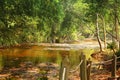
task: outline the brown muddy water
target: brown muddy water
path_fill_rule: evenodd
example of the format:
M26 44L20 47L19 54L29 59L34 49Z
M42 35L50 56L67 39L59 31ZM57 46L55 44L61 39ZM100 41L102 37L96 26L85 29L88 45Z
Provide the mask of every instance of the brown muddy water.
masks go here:
M36 46L24 47L15 48L14 46L14 48L0 49L0 75L6 73L4 74L8 74L11 72L6 70L9 69L18 68L24 63L31 64L35 66L39 65L41 63L50 63L57 64L60 68L60 64L62 60L63 55L68 55L69 57L71 67L74 67L78 65L79 63L79 56L81 53L82 52L86 54L88 59L89 57L90 59L90 55L95 51L92 49L71 49L67 46L55 46L57 45L53 46L47 45L48 46L41 45L40 46ZM25 80L27 80L26 78ZM11 73L12 75L12 72Z

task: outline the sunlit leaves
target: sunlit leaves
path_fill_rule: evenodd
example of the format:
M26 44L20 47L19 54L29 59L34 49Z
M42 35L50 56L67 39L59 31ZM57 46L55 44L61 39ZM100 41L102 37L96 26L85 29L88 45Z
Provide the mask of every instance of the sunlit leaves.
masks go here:
M113 25L113 21L114 7L115 5L114 0L0 0L0 39L1 45L4 44L6 42L10 44L14 43L31 42L50 42L56 37L62 40L78 40L81 35L87 37L94 34L95 33L95 29L96 13L98 13L104 17L107 22L106 25L111 27L107 27L107 30L113 31L111 30L113 29L110 25L114 26ZM119 17L119 9L120 7L118 6L120 1L118 0L117 7L118 10L117 11ZM102 27L102 20L99 20L100 27Z

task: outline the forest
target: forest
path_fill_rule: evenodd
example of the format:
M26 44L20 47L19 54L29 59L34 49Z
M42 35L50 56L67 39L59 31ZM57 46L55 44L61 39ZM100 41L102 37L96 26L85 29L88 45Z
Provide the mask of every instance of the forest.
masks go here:
M116 72L119 77L120 75L120 36L120 0L0 0L0 80L1 80L1 74L3 78L5 72L5 76L10 77L3 80L17 80L22 78L22 80L48 80L48 76L53 80L60 80L79 80L79 76L81 78L82 73L85 77L80 80L89 80L88 75L85 69L88 67L85 57L89 58L96 58L98 61L93 60L93 62L98 62L100 65L105 65L101 68L106 70L98 70L95 71L92 67L93 72L89 71L92 75L89 74L92 80L115 80L112 78L116 78ZM62 62L64 63L66 62L68 65L66 67L72 69L79 63L84 64L84 66L80 67L82 69L80 76L77 70L74 75L68 75L66 71L67 78L63 78L64 70L62 75L61 69L67 69L62 66ZM70 67L68 62L66 58L70 58ZM110 79L108 78L111 74L114 76ZM47 73L51 71L52 77ZM103 63L101 62L105 60L107 64ZM103 79L101 79L101 76L106 77ZM81 59L78 55L82 55ZM109 61L113 62L107 63ZM109 68L111 66L112 64L112 68ZM95 66L98 63L94 64ZM108 69L113 69L111 70L107 70ZM63 62L65 58L66 60ZM94 65L90 63L92 66ZM77 78L74 77L77 76ZM47 70L46 68L47 65Z
M78 41L82 40L86 38L97 38L97 37L106 44L106 40L113 40L119 43L119 21L120 11L119 7L120 1L118 0L68 0L20 0L0 0L0 46L8 46L17 45L23 43L39 43L43 42L52 43L62 43L70 41Z

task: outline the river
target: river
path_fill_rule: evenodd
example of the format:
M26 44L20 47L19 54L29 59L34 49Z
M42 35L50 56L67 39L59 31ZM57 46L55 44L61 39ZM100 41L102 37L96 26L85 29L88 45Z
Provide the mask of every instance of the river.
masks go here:
M62 60L63 55L68 55L69 57L71 67L74 67L79 64L79 56L81 53L82 52L86 54L88 59L89 58L92 56L90 56L94 51L94 49L97 49L99 47L98 44L96 44L92 45L92 43L78 44L52 44L46 43L42 43L40 44L34 45L27 47L18 47L2 49L0 51L0 70L1 75L4 74L8 74L12 75L13 78L16 73L14 74L13 74L16 69L20 69L21 71L21 67L25 66L24 67L29 65L30 66L37 66L43 63L48 63L57 64L59 68L60 66L60 64ZM13 72L10 70L14 69ZM25 73L24 71L23 73ZM19 71L18 72L19 74Z

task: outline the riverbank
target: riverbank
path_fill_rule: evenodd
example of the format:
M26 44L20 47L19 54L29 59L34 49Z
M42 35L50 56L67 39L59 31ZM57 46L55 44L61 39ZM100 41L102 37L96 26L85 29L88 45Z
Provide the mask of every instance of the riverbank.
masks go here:
M6 46L0 46L0 49L13 48L13 47L24 48L28 48L35 45L40 46L48 47L60 47L58 49L62 49L60 48L66 48L67 50L74 49L78 49L76 50L80 49L84 49L87 48L92 49L99 48L99 45L97 40L87 39L86 39L82 41L75 41L63 43L24 43L16 45ZM105 43L101 42L102 44L102 48L104 48L104 44ZM51 50L54 48L47 48ZM56 51L57 49L58 48L55 48Z

